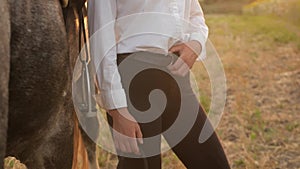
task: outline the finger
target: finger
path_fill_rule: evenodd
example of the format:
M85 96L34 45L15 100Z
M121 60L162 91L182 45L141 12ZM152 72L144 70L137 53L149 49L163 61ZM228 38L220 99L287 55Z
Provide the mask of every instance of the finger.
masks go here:
M119 143L120 149L122 152L127 152L126 147L124 144L124 141L120 141Z
M132 138L128 138L124 140L124 145L126 149L126 152L130 153L134 152L134 148L133 150L131 146L131 141L129 141L133 139Z
M183 77L186 76L186 75L189 71L190 70L188 65L187 64L183 64L177 71L177 73L178 75Z
M125 139L121 136L118 136L117 138L119 146L119 149L123 152L127 152L127 151L126 147L124 143L125 143Z
M116 148L120 149L119 141L118 137L118 133L115 131L113 131L113 140L115 144Z
M118 141L116 137L114 135L113 141L114 139L115 148L116 150L120 150L119 142Z
M179 69L181 66L181 65L185 63L180 57L179 57L176 62L172 65L171 65L167 68L171 71L174 71Z
M182 49L182 45L176 45L172 46L169 50L169 52L174 53L178 52L179 53L180 53Z
M129 141L132 152L136 154L139 154L139 148L137 142L135 138L130 138L130 140Z
M135 135L136 133L136 137L139 143L142 144L143 144L143 135L139 126L138 125Z

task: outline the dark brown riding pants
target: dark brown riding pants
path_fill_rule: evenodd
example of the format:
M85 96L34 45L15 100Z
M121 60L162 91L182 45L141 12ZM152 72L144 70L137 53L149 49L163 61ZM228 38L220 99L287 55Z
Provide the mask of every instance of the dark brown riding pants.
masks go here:
M186 167L190 169L230 169L229 165L222 147L215 132L205 143L199 143L198 141L201 130L207 118L205 113L191 87L189 75L182 77L178 77L170 74L164 66L158 64L154 65L138 60L132 59L123 54L118 56L119 71L122 79L122 83L127 95L127 101L132 103L128 105L129 112L135 117L138 113L146 111L151 108L155 111L155 106L161 104L160 100L156 99L149 101L150 92L156 89L163 91L166 99L165 107L160 116L149 122L139 122L144 138L144 144L139 146L143 156L140 157L126 156L127 155L119 151L119 158L118 169L161 169L161 153L152 153L161 149L160 135L162 134L174 152ZM132 71L132 70L143 70L135 74L134 78L129 79L126 75ZM145 138L160 136L156 139L149 141ZM108 115L108 120L112 126L112 119ZM139 67L136 69L132 69L132 67ZM179 116L181 112L184 116ZM170 127L173 129L169 131ZM159 62L163 63L164 61Z

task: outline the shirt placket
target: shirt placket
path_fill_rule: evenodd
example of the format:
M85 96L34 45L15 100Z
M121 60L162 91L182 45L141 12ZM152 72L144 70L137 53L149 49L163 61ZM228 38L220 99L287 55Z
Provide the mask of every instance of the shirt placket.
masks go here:
M179 38L180 40L182 33L182 25L180 17L179 8L177 0L170 0L169 9L172 16L174 16L175 20L176 32L175 30L176 38Z

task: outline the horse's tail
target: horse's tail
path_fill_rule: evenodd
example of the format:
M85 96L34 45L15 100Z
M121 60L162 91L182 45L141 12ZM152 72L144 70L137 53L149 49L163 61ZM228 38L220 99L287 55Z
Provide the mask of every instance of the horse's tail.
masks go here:
M73 139L74 143L73 152L73 158L72 169L89 169L89 162L86 147L85 147L81 132L79 126L78 120L76 115L75 112L73 116L74 126L74 135Z

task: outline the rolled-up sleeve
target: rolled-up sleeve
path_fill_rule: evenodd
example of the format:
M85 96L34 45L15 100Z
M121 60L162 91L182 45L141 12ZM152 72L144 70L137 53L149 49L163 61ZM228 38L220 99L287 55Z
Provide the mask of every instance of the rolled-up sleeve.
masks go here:
M199 0L191 0L191 4L190 8L191 10L190 17L190 21L192 25L194 28L192 32L191 31L189 41L194 40L198 41L201 45L202 46L202 50L198 58L198 60L203 60L206 56L206 43L208 36L208 31L209 33L208 27L205 22L203 11L198 1Z
M97 103L103 108L107 110L115 109L125 107L127 107L127 102L125 92L123 88L121 82L121 78L118 69L116 59L117 52L116 51L115 27L116 13L116 0L88 0L88 14L90 42L90 49L93 63L94 63L97 74L98 83L99 83L100 94L96 96Z

